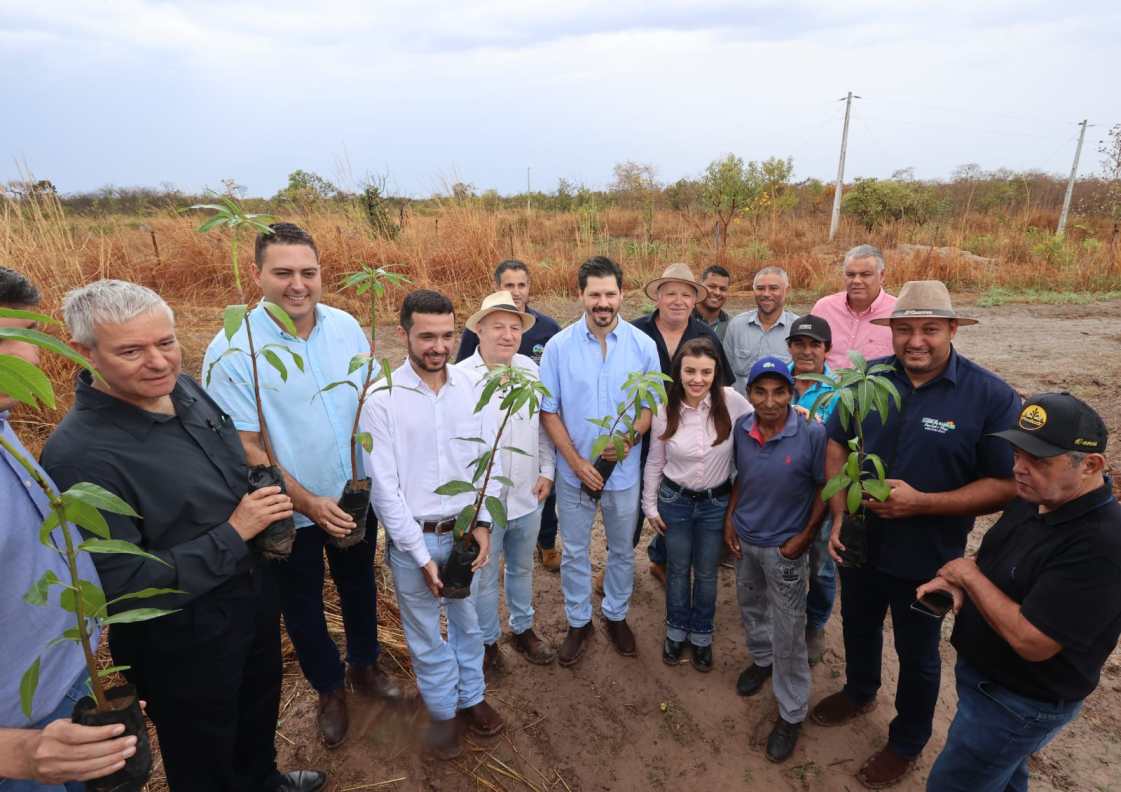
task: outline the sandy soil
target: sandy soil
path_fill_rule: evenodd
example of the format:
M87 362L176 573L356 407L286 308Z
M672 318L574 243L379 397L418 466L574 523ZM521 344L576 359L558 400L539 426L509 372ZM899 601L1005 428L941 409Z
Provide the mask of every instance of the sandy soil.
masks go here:
M281 768L316 767L330 771L329 792L368 790L658 790L663 789L862 790L853 775L865 758L885 742L898 668L892 650L884 651L884 686L877 710L844 729L824 729L807 722L795 755L781 767L766 762L759 744L776 714L769 684L757 698L741 699L733 692L737 675L749 661L735 604L733 572L720 571L714 672L704 675L685 665L669 669L660 660L664 613L664 590L646 573L645 540L636 553L636 585L629 618L638 638L638 658L626 659L613 652L597 614L595 638L576 669L530 666L510 647L505 647L507 673L488 693L488 699L508 718L508 732L495 740L471 742L463 757L452 763L425 762L417 756L416 738L425 717L416 711L390 711L351 696L351 735L341 748L328 752L315 737L315 697L294 666L288 666L279 744ZM1008 305L984 310L964 304L983 324L962 329L956 342L961 352L1001 374L1022 393L1069 389L1101 409L1115 437L1121 436L1121 404L1115 394L1121 379L1121 302L1074 306ZM1080 717L1032 762L1033 790L1121 790L1121 653L1115 652ZM954 649L943 644L943 685L932 739L915 772L896 789L924 790L927 772L941 748L956 706L953 684ZM539 635L558 643L566 630L558 576L538 569L534 594ZM824 662L814 669L812 702L840 688L844 672L839 611L827 627L828 650ZM206 329L188 332L194 322L184 322L187 351L200 350L217 325L216 315ZM574 303L555 301L540 307L563 319L577 315ZM400 349L383 330L384 350L399 359ZM971 538L974 547L992 520L982 520ZM1121 441L1109 449L1115 469L1121 459ZM603 562L601 533L596 538L596 564ZM636 302L625 313L635 315L642 307Z

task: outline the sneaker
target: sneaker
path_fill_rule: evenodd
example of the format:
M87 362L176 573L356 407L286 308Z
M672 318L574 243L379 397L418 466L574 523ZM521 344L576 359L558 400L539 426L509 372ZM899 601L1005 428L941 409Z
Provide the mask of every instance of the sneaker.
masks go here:
M843 690L829 696L822 700L811 710L810 717L818 725L828 727L839 726L857 717L873 710L877 704L875 698L862 704L854 703Z
M664 664L672 666L677 665L683 662L683 654L685 647L685 641L675 641L668 637L664 639L662 657Z
M736 684L736 691L738 695L747 697L755 695L760 691L764 683L772 676L773 666L759 666L753 663L740 674Z
M825 649L824 632L824 628L814 628L807 626L805 633L809 666L813 666L821 662Z
M587 640L592 632L590 623L580 627L570 627L558 651L557 658L560 665L564 667L574 666L585 651Z
M800 733L801 723L789 723L780 717L777 721L768 738L766 746L766 757L770 762L781 763L790 757L794 750Z
M713 669L713 653L711 645L703 646L698 646L691 644L691 663L694 669L705 674Z

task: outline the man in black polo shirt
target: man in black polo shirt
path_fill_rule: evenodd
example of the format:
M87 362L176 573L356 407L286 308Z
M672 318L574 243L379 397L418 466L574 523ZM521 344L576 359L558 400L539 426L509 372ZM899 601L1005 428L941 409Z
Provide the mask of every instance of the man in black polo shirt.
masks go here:
M944 283L918 280L904 285L891 319L877 320L891 325L895 355L878 360L893 369L885 375L902 394L902 410L892 410L885 426L876 412L861 422L867 451L879 455L886 468L891 494L885 502L868 501L868 561L862 568L841 568L841 603L847 679L844 688L815 705L810 717L821 726L838 726L872 709L881 681L883 622L889 607L900 670L895 702L897 714L890 726L887 744L861 767L856 778L873 789L897 783L911 769L930 736L940 682L939 623L910 609L916 587L930 579L943 564L962 555L975 516L999 510L1015 496L1010 446L991 434L1013 426L1020 408L1018 395L998 377L957 353L951 342L959 326L977 322L956 315ZM841 470L849 453L839 407L828 421L827 477L831 478ZM840 534L845 505L843 492L832 501L833 527L829 552L842 564Z
M42 454L42 465L62 490L81 480L98 484L129 504L142 519L105 513L112 538L130 541L167 563L133 555L94 555L94 559L107 599L150 587L185 592L147 600L154 607L179 608L176 613L151 622L113 624L108 640L115 664L131 666L124 674L148 703L147 710L156 727L171 792L314 792L326 784L325 774L311 771L277 772L274 742L281 689L279 602L271 572L246 544L272 522L292 515L291 499L274 486L249 493L245 457L233 424L192 378L181 374L181 355L170 307L150 289L121 281L104 279L68 293L62 307L72 346L92 361L102 376L79 375L74 406L49 439Z
M1018 497L983 538L976 558L959 558L943 566L935 579L917 589L917 597L936 590L951 592L958 612L951 640L959 655L955 671L959 704L942 753L935 762L928 781L929 792L1027 792L1029 756L1047 744L1078 713L1083 699L1097 686L1102 668L1121 635L1121 509L1104 474L1107 430L1099 415L1088 405L1067 393L1048 393L1030 399L1021 411L1017 428L997 433L1015 447L1013 469Z

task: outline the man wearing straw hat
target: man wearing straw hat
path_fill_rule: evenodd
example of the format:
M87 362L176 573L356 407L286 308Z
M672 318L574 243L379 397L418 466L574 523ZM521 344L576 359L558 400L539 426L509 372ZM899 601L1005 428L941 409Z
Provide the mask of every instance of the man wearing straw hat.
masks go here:
M534 552L542 517L542 504L551 492L555 466L555 448L547 433L540 427L539 414L527 415L524 408L508 424L501 446L520 449L521 454L506 450L502 454L502 469L513 484L506 489L504 497L508 523L504 528L493 526L491 536L493 562L482 568L474 577L472 591L484 644L484 673L503 671L502 655L499 649L498 554L505 557L504 590L514 647L533 663L546 666L554 661L555 653L533 630L534 609L532 605ZM517 352L524 333L535 325L535 317L519 309L511 292L502 290L485 297L480 310L467 319L466 326L478 339L477 348L470 356L456 365L468 373L477 384L482 383L491 367L512 365L539 378L538 366L531 358Z
M673 358L678 348L684 343L698 337L706 337L711 339L721 358L722 368L728 379L722 384L730 386L735 384L735 377L723 350L723 344L711 326L694 315L694 307L708 298L708 289L694 279L691 269L684 263L672 263L664 271L662 276L647 283L644 289L645 294L655 302L655 311L632 322L634 326L650 336L657 348L662 374L671 375ZM664 537L656 532L647 549L651 575L665 586L667 556ZM644 469L649 447L648 438L643 436L640 459ZM638 543L644 519L641 511L634 535L634 545Z
M839 726L873 709L880 684L884 617L890 607L899 671L895 703L898 714L890 724L887 744L864 763L856 777L870 789L894 785L910 771L930 737L940 681L940 622L911 608L917 586L933 578L944 564L961 556L975 517L1000 510L1015 496L1010 445L991 434L1013 427L1021 404L1018 395L997 376L959 354L951 343L959 327L977 323L954 312L947 287L939 281L915 281L905 284L890 317L874 321L891 327L894 355L877 360L891 367L884 375L902 395L902 409L891 411L885 426L876 412L861 421L866 451L880 456L886 469L890 495L884 502L866 501L868 540L867 562L859 568L841 566L841 607L846 660L846 686L815 705L810 717L821 726ZM843 429L839 410L828 420L827 478L839 473L847 460L849 433ZM831 501L833 524L829 553L841 564L844 547L840 540L845 505L842 493Z

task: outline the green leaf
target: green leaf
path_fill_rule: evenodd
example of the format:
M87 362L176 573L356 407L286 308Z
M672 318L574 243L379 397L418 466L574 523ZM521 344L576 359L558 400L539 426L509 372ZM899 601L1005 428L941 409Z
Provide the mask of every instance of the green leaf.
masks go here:
M34 329L9 327L0 327L0 340L7 339L22 341L50 351L71 361L97 375L92 363L83 356L56 338Z
M139 556L159 563L169 567L172 566L162 559L125 540L105 539L87 539L79 545L77 549L85 552L107 554L121 554Z
M294 337L300 337L292 319L282 307L274 303L268 301L264 301L264 307L270 314L283 328L287 332Z
M453 439L457 440L485 445L487 445L487 441L480 437L476 436L470 436L462 437L458 436Z
M478 412L490 402L498 388L502 383L500 378L494 377L488 377L474 411Z
M457 541L461 538L472 524L475 518L476 508L474 504L470 504L462 509L453 527L453 536Z
M277 370L283 382L287 382L287 369L276 353L270 349L262 349L261 353L269 364Z
M867 369L867 364L866 360L859 350L855 349L849 349L848 356L854 365L854 368L863 371Z
M140 518L139 514L125 501L102 487L88 482L79 482L66 490L62 495L63 501L68 503L73 500L84 502L100 510L135 518Z
M865 380L857 386L858 415L862 425L873 406L872 395L873 391L873 387L869 381Z
M507 477L499 475L492 476L492 480L497 482L507 487L513 487L515 486L513 481Z
M831 498L838 492L847 487L853 482L844 474L840 474L829 480L823 488L821 497L823 501L827 501Z
M114 605L124 601L162 596L175 595L185 595L188 593L179 589L169 588L153 588L149 587L137 591L124 594L107 602L103 611Z
M612 444L614 448L617 460L621 461L624 460L627 454L627 449L625 439L617 435L612 437Z
M46 374L34 364L13 355L0 354L0 391L22 403L34 408L38 407L40 402L51 409L56 405L52 386Z
M216 359L211 362L206 371L205 383L208 387L211 382L213 370L224 358L233 354L241 353L244 354L244 350L231 347L222 352Z
M368 454L372 453L373 443L371 434L367 432L359 432L354 435L355 440Z
M281 348L288 353L297 369L302 373L304 370L304 362L302 356L290 349L282 346Z
M892 489L885 482L875 479L870 479L862 482L863 490L880 502L886 501L890 495Z
M102 627L114 624L142 622L179 612L179 609L138 608L109 616L101 620Z
M36 580L23 596L23 601L31 605L40 606L46 604L48 600L50 586L59 584L62 582L53 570L47 570L43 574L37 581Z
M813 420L814 416L818 414L819 410L827 406L837 395L837 391L822 391L815 399L810 408L807 418L808 421Z
M472 478L473 482L478 483L490 462L493 454L492 450L488 449L476 460Z
M366 353L362 353L352 357L348 365L348 375L352 374L375 359L373 355Z
M105 596L103 592L96 584L86 580L79 580L77 592L73 587L65 587L60 595L60 606L65 610L72 613L76 612L76 599L80 592L83 610L85 616L92 616L105 607Z
M317 396L325 393L341 386L348 386L354 389L357 395L359 389L351 380L343 380L331 383L323 387L316 395ZM313 402L315 398L313 395Z
M875 454L870 453L865 456L866 461L871 461L876 471L878 479L882 480L886 478L885 468L881 458Z
M103 539L108 539L110 535L109 526L101 512L87 503L79 500L70 500L65 507L65 516L68 521Z
M114 665L98 670L97 674L99 678L104 678L117 673L123 673L123 672L131 669L131 665Z
M32 715L32 703L38 685L41 665L41 658L36 658L29 668L25 671L21 678L19 686L21 710L26 718L30 719Z
M247 315L248 305L229 305L224 309L223 316L223 324L225 336L227 341L231 341L233 337L241 327Z
M470 492L475 492L476 488L472 483L461 480L452 480L442 485L435 490L435 494L446 496L453 496Z
M816 382L828 386L833 387L835 384L835 380L830 376L813 373L798 374L795 379L799 380Z
M519 448L512 446L502 446L499 450L504 450L515 454L527 456L531 456L529 453Z
M591 452L590 459L593 461L601 455L611 439L611 435L601 435L594 440Z
M60 324L57 320L46 314L19 309L4 307L0 307L0 318L10 318L19 319L36 322L41 324L50 325Z
M856 481L860 477L859 464L859 456L858 452L854 451L848 455L844 468L845 475L852 481Z
M901 410L902 406L902 398L894 383L890 379L878 375L871 378L873 382L887 390L894 402L897 410Z
M503 530L507 524L507 516L505 506L499 498L492 496L486 496L484 502L487 510L490 515L492 524Z
M586 418L587 421L606 431L610 431L612 419L609 417L605 417L600 419L590 418Z
M49 548L56 549L50 538L50 534L59 525L57 512L53 507L49 514L45 517L40 526L39 531L39 537L40 543Z
M879 363L868 368L866 374L870 375L874 375L888 373L894 371L893 367L887 364Z
M860 508L862 497L862 489L860 481L853 481L849 487L846 498L846 505L847 509L850 514L855 514Z

